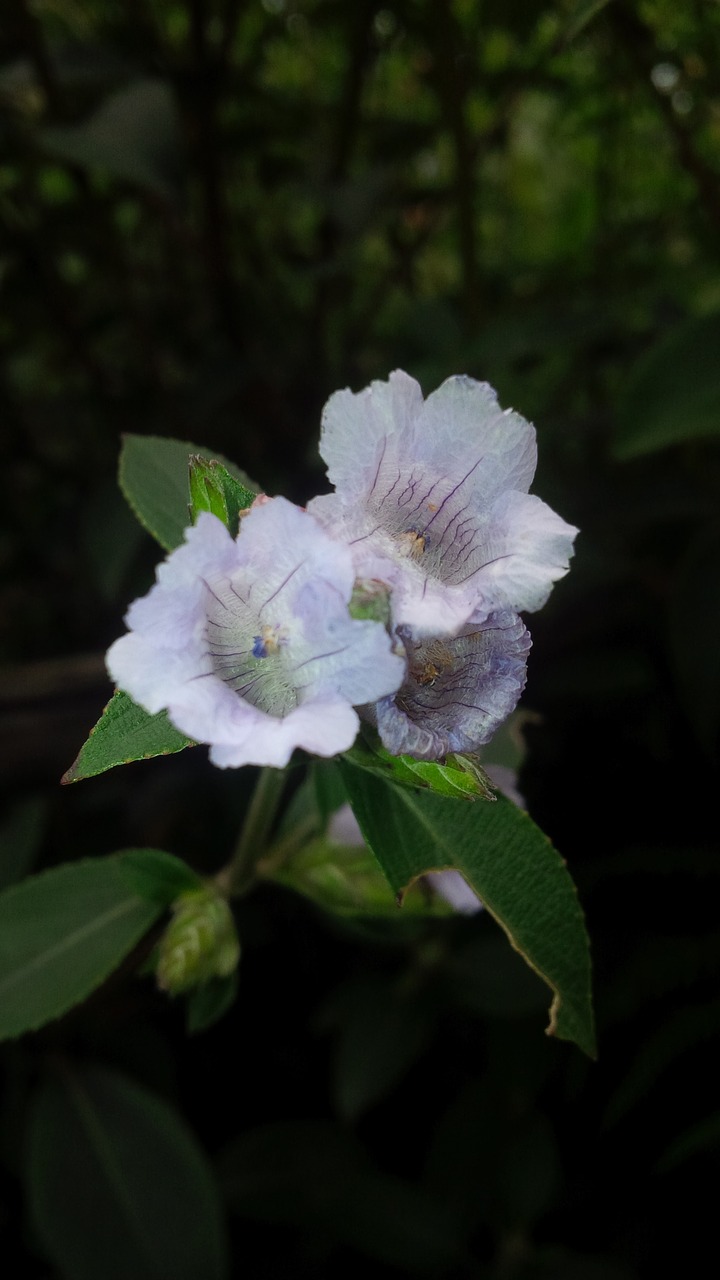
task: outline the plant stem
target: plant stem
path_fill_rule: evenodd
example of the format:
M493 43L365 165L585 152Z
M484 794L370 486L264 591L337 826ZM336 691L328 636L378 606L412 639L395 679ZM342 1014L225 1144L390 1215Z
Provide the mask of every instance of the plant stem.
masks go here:
M217 884L228 897L240 896L255 880L255 868L266 849L268 836L272 827L279 805L286 780L286 771L268 767L261 770L236 847L230 860L217 877Z

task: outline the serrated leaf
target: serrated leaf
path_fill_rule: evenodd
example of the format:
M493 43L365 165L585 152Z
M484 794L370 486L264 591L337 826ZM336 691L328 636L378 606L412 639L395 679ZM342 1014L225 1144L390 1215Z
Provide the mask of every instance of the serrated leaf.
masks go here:
M228 1273L226 1240L216 1187L207 1159L183 1121L161 1100L113 1070L66 1065L43 1085L31 1110L26 1172L33 1225L52 1262L66 1280L163 1280L224 1280Z
M164 711L151 715L134 703L127 693L117 690L105 708L100 719L91 731L76 760L62 777L62 783L71 783L95 776L111 768L143 759L175 753L195 744L171 725Z
M717 356L720 343L720 313L688 320L651 348L636 365L619 399L617 430L613 450L615 457L623 461L646 455L670 446L720 435L720 363Z
M165 437L125 435L119 465L119 480L122 491L139 521L167 551L172 550L182 542L184 530L190 525L188 479L189 457L209 452L197 445ZM246 490L256 495L259 489L241 470L221 454L213 453L212 457L223 465Z
M85 998L110 975L161 914L162 906L134 892L122 870L123 853L100 859L89 859L64 865L32 877L0 894L0 1039L7 1039L37 1028L58 1017Z
M394 782L415 789L421 787L450 798L494 800L496 788L475 758L461 755L449 755L444 763L417 760L408 755L394 756L383 747L377 735L365 725L355 744L344 756L353 764Z
M461 804L439 795L397 786L343 761L342 768L348 794L363 834L395 891L402 894L418 876L428 871L452 868L459 870L518 950L553 992L548 1032L573 1041L592 1057L595 1051L588 941L575 887L559 855L529 816L501 795L495 804Z
M198 514L203 511L208 511L217 516L226 526L233 536L237 536L240 513L250 507L257 494L238 481L220 462L195 455L189 459L189 484L190 514L192 521L196 522Z

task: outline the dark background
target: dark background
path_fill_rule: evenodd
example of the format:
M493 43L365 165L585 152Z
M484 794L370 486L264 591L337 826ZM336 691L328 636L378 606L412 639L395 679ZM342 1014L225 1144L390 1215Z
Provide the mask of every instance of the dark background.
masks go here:
M531 813L566 858L587 914L595 964L599 1062L543 1037L546 997L523 982L490 920L428 924L423 932L347 930L283 889L257 891L238 912L244 951L238 1004L207 1034L186 1041L181 1008L126 974L61 1023L1 1053L0 1221L4 1254L20 1249L22 1277L70 1275L47 1262L25 1214L23 1114L51 1055L113 1064L178 1107L217 1166L232 1219L234 1274L273 1278L436 1275L516 1280L634 1280L692 1266L707 1227L699 1195L718 1181L718 972L716 823L718 722L720 338L720 6L712 1L400 0L387 6L338 0L7 0L0 68L0 404L3 430L0 555L0 771L5 803L0 838L5 877L134 844L166 848L211 871L229 855L254 771L215 772L201 750L133 766L62 790L58 784L109 696L102 658L130 599L147 588L158 552L125 508L114 481L122 431L174 436L225 452L264 487L302 502L325 486L316 448L321 408L330 393L405 368L429 391L457 371L487 380L538 428L540 461L535 491L581 530L571 571L530 626L535 639L524 706L530 712L521 785Z

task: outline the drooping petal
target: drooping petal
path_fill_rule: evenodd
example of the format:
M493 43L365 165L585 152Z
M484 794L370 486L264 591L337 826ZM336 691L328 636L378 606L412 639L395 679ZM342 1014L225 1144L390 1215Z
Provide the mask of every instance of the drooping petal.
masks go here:
M516 705L525 683L527 654L530 647L530 637L521 620L510 610L492 613L487 619L466 625L456 637L437 640L418 637L408 630L399 630L408 658L408 676L398 692L379 701L373 710L380 736L387 750L396 755L405 754L424 760L440 759L451 752L473 752L490 739L495 731Z
M109 672L120 686L151 713L165 708L173 724L188 736L211 745L211 760L222 766L256 763L283 766L298 745L319 755L332 755L351 746L359 723L352 705L380 697L398 687L404 672L404 660L395 653L384 627L372 621L354 621L347 610L354 579L350 550L332 538L306 513L280 497L257 506L243 520L236 540L212 514L202 513L183 544L159 568L155 586L127 612L130 633L113 644L107 656Z

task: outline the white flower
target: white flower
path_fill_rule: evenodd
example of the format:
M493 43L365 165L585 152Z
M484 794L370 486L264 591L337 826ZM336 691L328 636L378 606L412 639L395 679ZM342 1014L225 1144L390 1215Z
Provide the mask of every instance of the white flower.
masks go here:
M491 386L463 376L449 378L424 402L418 382L398 370L385 382L375 382L357 395L346 390L335 393L324 408L320 449L336 492L315 498L308 507L335 537L351 546L357 578L382 580L390 586L393 621L429 635L453 635L470 620L481 623L494 609L534 610L543 606L555 581L566 573L576 531L529 491L536 467L535 429L517 413L501 410Z
M404 661L392 652L390 638L379 623L351 619L348 608L354 577L350 550L329 536L309 514L279 496L255 507L242 520L236 540L215 516L203 512L181 546L158 567L156 584L145 597L135 601L125 616L130 632L112 645L107 656L108 671L119 686L151 714L166 708L172 724L192 739L210 744L210 759L218 766L265 765L284 767L296 746L326 757L351 747L359 722L353 707L392 693L404 679Z

